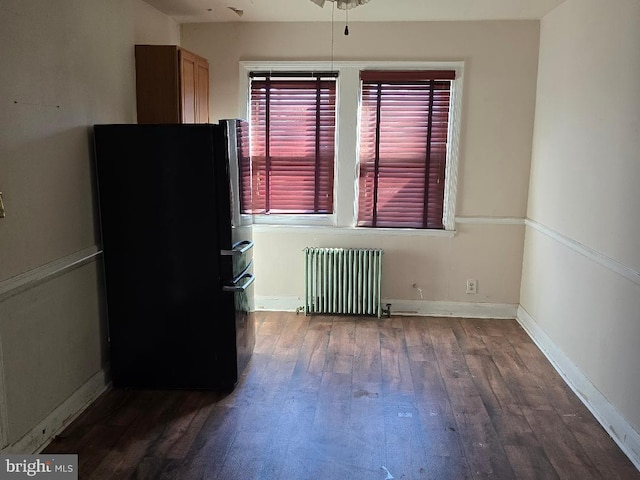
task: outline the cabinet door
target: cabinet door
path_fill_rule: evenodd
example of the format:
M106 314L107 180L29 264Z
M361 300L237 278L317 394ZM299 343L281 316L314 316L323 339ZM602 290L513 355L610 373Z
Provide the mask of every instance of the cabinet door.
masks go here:
M135 45L136 77L137 117L138 123L177 123L181 122L180 78L180 66L178 60L178 48L174 46L148 45Z
M197 123L209 123L209 69L208 62L203 59L199 59L196 65L196 119Z
M181 84L181 123L198 123L197 114L198 105L197 100L197 80L198 76L197 69L197 56L187 51L180 49L180 56Z

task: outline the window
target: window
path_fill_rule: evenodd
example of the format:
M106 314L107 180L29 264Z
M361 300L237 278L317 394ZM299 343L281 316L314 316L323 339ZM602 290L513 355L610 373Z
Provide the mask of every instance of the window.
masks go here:
M333 214L336 110L336 74L331 72L250 72L251 170L243 169L242 212L257 214Z
M390 227L436 229L444 229L443 218L451 88L451 82L455 77L455 71L361 71L360 165L358 217L358 226L369 227Z
M243 116L251 122L253 171L245 168L242 187L243 213L242 222L273 226L335 228L331 233L348 233L351 228L368 234L452 236L455 229L455 210L464 62L380 61L242 61L240 65L240 89L247 94L242 100ZM280 107L277 117L273 117L276 105Z

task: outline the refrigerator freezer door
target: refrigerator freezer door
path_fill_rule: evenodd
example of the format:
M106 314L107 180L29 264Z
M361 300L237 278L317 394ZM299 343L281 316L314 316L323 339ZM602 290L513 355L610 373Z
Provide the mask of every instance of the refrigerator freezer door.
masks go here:
M228 206L224 214L228 216L229 222L232 226L230 236L221 236L221 269L223 281L231 291L223 291L222 294L233 298L235 322L235 354L237 358L237 375L239 376L250 360L255 342L255 325L253 276L251 263L253 251L252 226L246 221L249 216L240 214L241 180L238 175L243 156L247 155L248 139L248 125L245 120L232 119L219 121L220 128L216 132L220 139L216 143L220 151L216 158L217 178L219 182L227 181L226 186L219 185L219 192L227 191L226 197L219 197L219 204ZM226 161L220 161L224 157Z

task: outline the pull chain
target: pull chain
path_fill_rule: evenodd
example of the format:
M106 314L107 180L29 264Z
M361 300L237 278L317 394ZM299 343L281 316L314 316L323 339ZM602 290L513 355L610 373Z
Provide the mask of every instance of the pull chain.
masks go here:
M345 10L346 14L346 20L345 24L344 35L347 36L349 35L348 18L348 14L349 10L347 9Z

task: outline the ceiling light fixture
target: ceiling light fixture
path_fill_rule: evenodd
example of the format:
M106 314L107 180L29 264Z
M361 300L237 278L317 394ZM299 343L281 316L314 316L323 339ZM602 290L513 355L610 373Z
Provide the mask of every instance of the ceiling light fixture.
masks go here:
M348 10L364 4L368 3L369 0L329 0L327 1L335 2L338 9L344 10ZM310 0L321 7L323 7L327 0Z
M349 35L348 18L348 10L349 10L358 6L363 5L369 2L369 0L329 0L327 1L333 2L333 7L337 6L338 9L345 10L346 19L344 33L345 36ZM323 7L327 0L312 0L311 1L321 7ZM333 23L333 14L332 16L332 25Z

